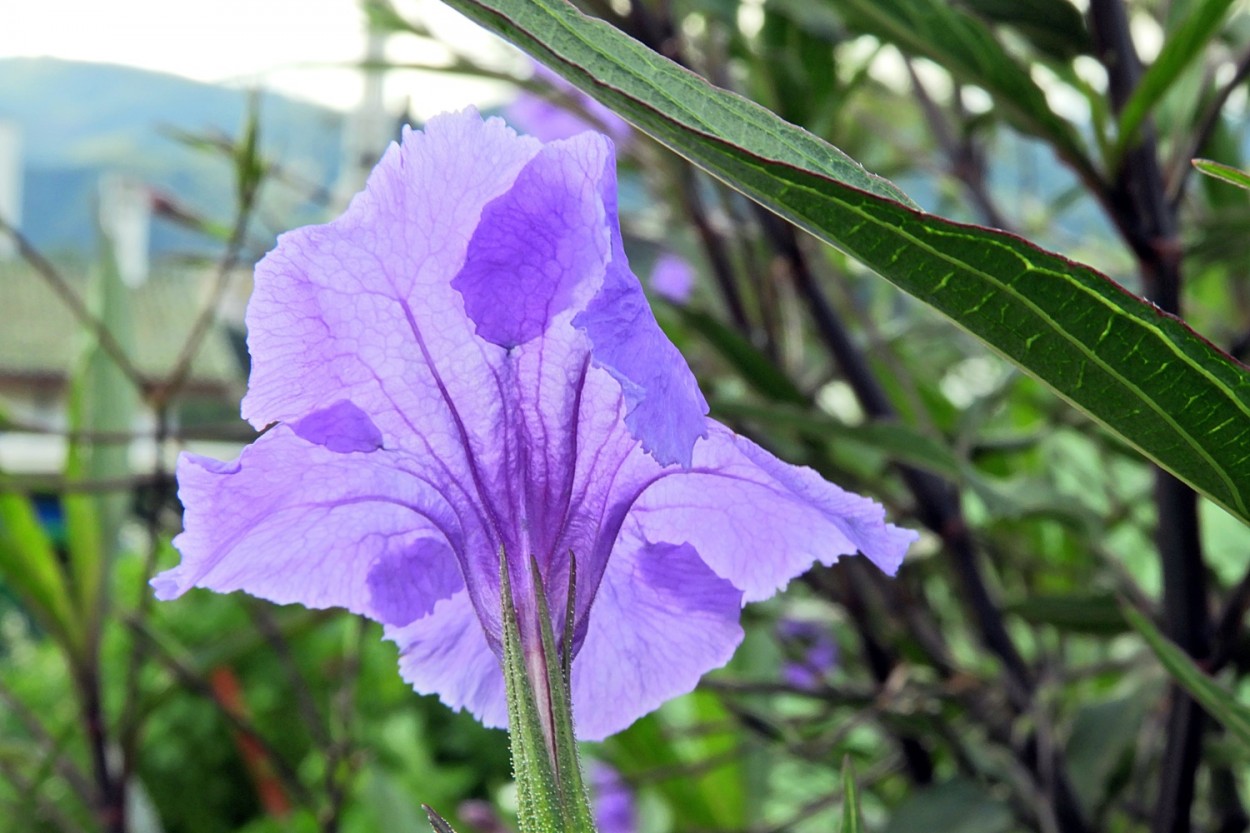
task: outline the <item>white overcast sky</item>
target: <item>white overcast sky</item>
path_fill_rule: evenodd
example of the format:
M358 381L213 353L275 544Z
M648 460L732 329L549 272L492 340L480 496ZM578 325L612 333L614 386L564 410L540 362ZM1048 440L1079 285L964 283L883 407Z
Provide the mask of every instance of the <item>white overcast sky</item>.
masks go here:
M365 47L364 17L354 0L5 0L0 3L0 57L43 55L67 59L124 64L168 72L204 81L263 86L345 110L360 98L360 73L332 67L361 60ZM392 73L386 84L387 97L396 104L411 98L413 109L420 117L472 103L490 104L498 97L493 86L463 82L452 76L420 77L412 73ZM456 40L462 50L500 52L503 47L434 0L405 0L399 8L422 17L439 35ZM416 38L393 38L387 50L391 60L436 62L440 55L424 51Z

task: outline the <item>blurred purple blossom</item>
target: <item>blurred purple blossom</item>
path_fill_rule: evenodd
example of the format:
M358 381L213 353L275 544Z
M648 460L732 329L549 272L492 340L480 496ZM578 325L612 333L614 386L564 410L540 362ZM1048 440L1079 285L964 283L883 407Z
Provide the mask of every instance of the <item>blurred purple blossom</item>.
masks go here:
M591 760L588 769L589 788L598 833L636 833L638 826L634 792L614 767L600 760Z
M620 147L627 145L631 137L631 128L626 122L606 107L573 86L563 78L540 64L535 63L532 78L547 87L547 94L539 94L526 89L519 89L516 98L506 107L504 115L507 121L521 132L535 137L544 142L570 138L588 130L606 133Z
M837 664L839 656L838 646L828 624L803 619L783 618L778 622L776 630L786 656L782 671L784 682L796 688L811 690L822 685L827 675Z
M665 252L658 257L652 269L649 283L655 293L675 304L682 305L688 302L694 286L695 274L689 263L677 255Z
M829 484L809 469L790 466L706 416L707 406L686 363L657 325L621 248L612 144L595 132L544 145L470 111L438 117L391 147L343 216L331 223L288 232L258 266L247 318L252 369L242 414L264 433L231 463L183 453L177 471L185 529L174 541L183 561L153 580L159 598L172 599L196 586L318 608L340 606L379 621L400 650L401 674L416 688L499 727L507 720L501 653L500 552L509 563L524 650L533 654L539 641L532 558L557 611L568 594L570 553L577 558L571 686L578 736L594 740L618 731L727 661L741 638L740 606L770 596L809 567L861 551L892 575L916 534L885 523L881 506ZM560 641L563 615L552 624Z
M461 802L457 809L458 814L462 823L481 833L512 833L509 827L504 823L495 807L488 801L481 799L470 799Z

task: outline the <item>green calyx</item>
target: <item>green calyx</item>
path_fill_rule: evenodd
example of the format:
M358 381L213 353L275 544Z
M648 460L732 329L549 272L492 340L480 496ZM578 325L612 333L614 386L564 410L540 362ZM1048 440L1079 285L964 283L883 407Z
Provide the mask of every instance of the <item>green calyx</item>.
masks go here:
M529 648L539 656L528 655L523 644L507 559L501 548L500 567L504 653L504 669L511 733L510 738L518 795L520 833L593 833L594 825L581 773L573 725L569 683L574 595L576 575L575 561L570 553L569 588L561 650L557 650L545 588L536 561L530 557L530 575L538 621L539 645ZM531 679L530 668L540 679Z
M557 651L544 584L536 562L531 556L529 564L539 644L528 649L523 643L508 563L502 547L500 553L500 588L503 630L503 662L510 726L510 741L518 795L518 817L520 833L594 833L595 829L578 758L569 690L576 576L575 560L570 552L569 588L561 650ZM435 833L456 833L449 823L431 808L424 806Z

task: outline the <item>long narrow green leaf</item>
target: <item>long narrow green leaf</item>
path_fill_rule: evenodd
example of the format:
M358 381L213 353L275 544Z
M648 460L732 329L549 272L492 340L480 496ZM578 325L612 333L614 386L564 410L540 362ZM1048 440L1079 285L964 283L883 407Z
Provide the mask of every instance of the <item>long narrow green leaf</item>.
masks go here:
M602 22L589 19L563 0L447 0L448 4L520 46L663 143L783 217L861 261L898 286L935 307L1161 465L1242 519L1250 522L1250 378L1245 369L1178 320L1141 301L1098 272L1005 233L952 222L913 208L890 182L870 174L840 151L743 98L717 89Z
M858 791L853 763L849 755L844 758L842 771L843 793L843 807L841 833L862 833L863 825L859 805Z
M1122 159L1124 153L1133 143L1144 120L1181 74L1202 52L1216 34L1234 0L1200 0L1192 9L1187 17L1168 35L1158 56L1143 76L1122 110L1119 119L1116 158Z
M38 623L52 634L73 654L82 647L82 636L70 604L70 594L53 546L46 533L41 527L33 505L26 495L0 492L0 582L11 588Z
M750 386L769 400L801 405L807 402L807 398L791 379L740 333L708 313L683 306L676 308L676 312L684 324L701 334Z
M1237 168L1206 159L1195 159L1191 162L1197 170L1206 175L1243 189L1250 190L1250 174Z
M1122 603L1121 608L1125 618L1141 635L1169 673L1204 709L1250 749L1250 709L1236 700L1232 694L1219 685L1192 660L1183 650L1170 640L1145 616L1128 603Z
M728 420L752 420L762 424L801 431L815 438L836 438L838 442L847 442L879 452L891 461L917 467L956 481L966 477L967 467L947 445L905 424L888 421L875 421L856 425L848 424L817 410L771 403L757 404L713 398L713 413Z
M1092 52L1092 43L1080 11L1068 0L1032 0L1026 3L1015 0L964 0L963 4L984 19L1013 27L1040 51L1058 61L1069 61L1077 55Z
M115 439L99 440L102 435L123 436L132 430L138 395L125 373L94 339L89 340L71 380L70 424L73 433L66 464L66 478L71 481L123 482L129 473L129 443ZM73 583L83 620L89 630L97 628L103 611L108 565L119 547L118 537L130 500L130 494L120 487L105 493L72 492L61 497L66 513L67 545ZM131 344L133 328L130 293L121 276L110 232L101 228L101 257L92 278L90 302L103 325L124 350Z
M446 820L432 808L428 805L423 804L422 807L425 811L434 833L457 833Z

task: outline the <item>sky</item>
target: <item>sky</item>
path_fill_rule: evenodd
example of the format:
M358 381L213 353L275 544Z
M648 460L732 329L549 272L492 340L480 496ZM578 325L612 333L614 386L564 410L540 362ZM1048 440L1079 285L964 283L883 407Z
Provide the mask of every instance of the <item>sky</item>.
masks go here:
M360 72L339 67L362 59L366 41L364 16L354 0L6 0L0 13L0 57L48 56L66 59L123 64L172 73L203 81L263 87L342 109L350 109L361 97ZM472 103L487 105L499 99L497 85L467 82L445 74L422 77L412 71L389 74L385 97L396 106L408 99L419 118ZM420 17L431 29L463 50L499 57L506 48L434 0L405 0L397 5L403 13ZM386 55L393 61L436 63L442 57L438 49L413 37L392 37Z

